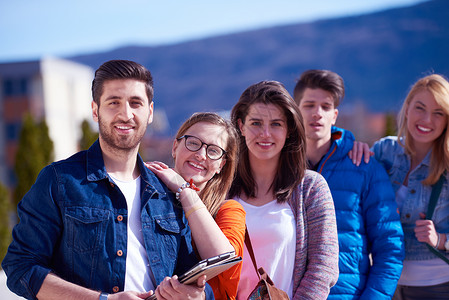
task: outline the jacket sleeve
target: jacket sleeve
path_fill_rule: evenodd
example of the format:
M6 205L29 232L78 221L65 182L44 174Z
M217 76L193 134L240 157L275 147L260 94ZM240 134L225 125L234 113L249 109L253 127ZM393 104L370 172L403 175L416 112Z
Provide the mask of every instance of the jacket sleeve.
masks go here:
M53 191L56 185L55 180L56 177L51 166L48 166L41 171L35 183L30 190L19 203L18 208L18 215L20 222L14 227L13 234L13 240L2 263L3 268L7 276L7 284L10 290L19 295L28 299L36 299L36 296L47 274L51 271L49 266L53 252L54 245L56 244L61 231L61 217L59 211L53 199Z
M363 196L365 198L362 205L367 233L368 243L373 262L372 266L370 270L365 289L360 299L390 299L393 295L402 270L402 262L404 258L403 232L401 226L393 189L385 170L377 161L373 160L370 164L371 169L369 175L367 186Z
M392 166L391 156L392 158L392 153L394 153L395 152L397 147L400 147L397 141L397 137L396 137L388 136L390 137L385 137L375 142L371 149L374 153L374 157L383 167L388 173Z
M192 245L191 232L189 226L185 226L181 234L182 236L182 240L180 243L179 256L177 257L182 257L182 259L178 259L175 267L174 274L183 274L198 262L198 258L196 254ZM205 290L205 296L206 300L213 300L215 299L213 291L211 286L206 281ZM188 224L186 217L185 219L185 214L183 214L183 223Z
M305 212L307 225L307 257L302 259L307 259L305 272L299 286L293 296L293 299L326 299L332 286L337 282L339 272L338 265L338 243L335 210L331 194L327 183L323 177L319 174L314 172L315 177L308 193L304 199Z
M215 298L214 299L214 294L212 289L210 285L206 282L205 291L206 300L214 300Z

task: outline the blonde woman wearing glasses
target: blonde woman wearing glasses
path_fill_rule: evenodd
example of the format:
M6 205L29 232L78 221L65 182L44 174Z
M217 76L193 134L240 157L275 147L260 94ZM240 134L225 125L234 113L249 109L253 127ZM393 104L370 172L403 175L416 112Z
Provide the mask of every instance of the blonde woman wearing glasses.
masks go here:
M160 162L146 164L176 195L182 206L192 232L193 239L197 252L202 259L207 258L226 252L235 251L236 255L242 256L245 228L245 213L241 205L233 200L226 200L227 193L231 185L236 168L237 146L237 135L233 126L227 121L215 113L197 113L190 117L179 129L173 144L172 153L175 163L173 169ZM211 279L207 279L213 290L216 299L235 299L241 270L241 262L221 274ZM161 284L159 290L155 292L158 296L163 293L165 298L172 299L176 296L176 290L172 286L178 284L177 280L172 278L166 278L165 284Z

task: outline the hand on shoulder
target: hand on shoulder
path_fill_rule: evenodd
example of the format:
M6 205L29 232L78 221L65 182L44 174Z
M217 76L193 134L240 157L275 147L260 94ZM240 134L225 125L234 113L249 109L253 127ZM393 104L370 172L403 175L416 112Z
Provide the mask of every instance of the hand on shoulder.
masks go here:
M371 151L368 144L363 142L355 141L354 141L352 150L349 151L348 155L355 165L358 166L361 164L363 158L366 164L368 164L371 156L374 156L374 152Z
M172 191L175 192L185 181L178 173L171 168L168 167L165 163L156 161L152 161L154 162L146 162L145 165L148 169L152 171L159 179L163 181L166 186Z

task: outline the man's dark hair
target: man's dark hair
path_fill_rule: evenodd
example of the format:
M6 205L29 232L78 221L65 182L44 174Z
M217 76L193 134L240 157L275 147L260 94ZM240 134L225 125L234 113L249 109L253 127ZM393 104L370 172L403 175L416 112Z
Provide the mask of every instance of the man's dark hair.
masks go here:
M345 94L344 83L343 79L337 73L327 70L308 70L302 73L295 86L293 95L295 102L299 105L300 102L304 94L305 88L316 89L321 89L331 93L334 100L334 108L338 107Z
M103 92L103 87L105 82L110 80L125 79L132 79L140 81L144 83L146 88L146 93L149 100L149 104L152 103L154 94L153 85L153 79L151 73L143 66L135 62L127 60L111 60L104 63L96 70L94 78L92 82L92 95L93 99L98 106L100 105L100 98Z

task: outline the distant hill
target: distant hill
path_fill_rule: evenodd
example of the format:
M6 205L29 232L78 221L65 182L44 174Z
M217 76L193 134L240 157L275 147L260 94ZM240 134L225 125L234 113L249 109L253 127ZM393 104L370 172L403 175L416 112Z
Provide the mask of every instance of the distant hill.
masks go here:
M370 111L382 111L397 112L409 88L418 78L431 72L441 73L449 77L449 0L432 0L412 6L388 10L370 14L275 27L215 37L172 45L153 47L132 46L120 48L107 52L71 57L69 58L96 68L103 62L110 59L130 59L140 62L151 70L155 79L155 109L164 108L172 127L170 134L193 112L210 110L217 111L231 109L245 88L254 83L266 79L282 81L291 93L296 79L302 71L312 68L330 69L343 76L347 89L343 109L348 110L352 104L362 101Z

